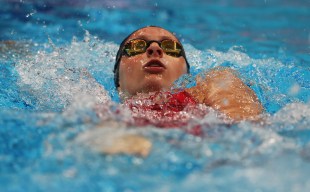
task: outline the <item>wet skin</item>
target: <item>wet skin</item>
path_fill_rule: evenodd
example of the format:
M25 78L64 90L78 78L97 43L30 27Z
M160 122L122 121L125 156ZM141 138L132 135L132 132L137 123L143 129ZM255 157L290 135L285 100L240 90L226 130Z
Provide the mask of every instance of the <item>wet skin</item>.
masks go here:
M158 43L154 42L147 48L146 53L143 53L130 57L123 55L120 63L119 74L119 81L120 85L119 90L122 96L129 97L136 95L138 93L145 93L163 90L169 90L175 80L176 80L183 74L187 73L186 62L184 57L175 57L167 55L161 48ZM156 41L161 41L167 39L178 41L175 36L168 31L160 28L154 27L147 27L139 30L130 36L127 42L133 39L143 39L149 41L151 40Z

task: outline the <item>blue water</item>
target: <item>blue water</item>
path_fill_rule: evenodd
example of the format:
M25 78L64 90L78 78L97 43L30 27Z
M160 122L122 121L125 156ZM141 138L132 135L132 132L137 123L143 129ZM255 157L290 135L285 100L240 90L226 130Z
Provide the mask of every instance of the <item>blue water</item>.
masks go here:
M51 2L39 1L23 1L7 0L0 3L0 191L310 191L310 180L308 174L310 170L310 67L310 31L310 1L267 0L257 1L226 0L216 1L185 1L179 2L170 0L153 2L139 1L55 1ZM112 68L118 45L124 37L134 30L145 25L158 25L176 33L184 44L193 76L216 66L228 66L238 71L242 79L255 91L265 108L266 113L265 122L260 124L244 122L228 127L212 113L203 119L191 122L190 126L199 123L207 134L203 137L195 137L180 130L163 130L149 126L138 128L123 125L129 114L125 111L116 117L112 112L121 107L118 103L118 95L114 88ZM122 155L113 156L105 155L95 150L113 137L111 130L119 134L136 133L149 138L153 143L152 151L147 158ZM105 104L107 112L101 120L96 115L93 109L97 103ZM97 145L93 141L100 141Z

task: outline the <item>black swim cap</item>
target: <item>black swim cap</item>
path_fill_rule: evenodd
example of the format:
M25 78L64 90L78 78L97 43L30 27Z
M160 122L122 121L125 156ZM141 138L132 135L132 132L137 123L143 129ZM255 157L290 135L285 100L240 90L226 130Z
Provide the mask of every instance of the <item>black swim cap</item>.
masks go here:
M123 50L123 46L124 48L126 42L130 36L141 29L149 27L155 27L160 28L165 30L167 30L161 27L155 26L147 26L138 29L134 31L125 38L121 43L116 56L114 68L113 73L114 71L114 80L115 86L117 89L120 85L119 84L119 66L121 59ZM190 71L190 66L188 62L184 50L184 54L183 56L186 62L187 68L187 73L191 72ZM181 43L180 40L179 42Z

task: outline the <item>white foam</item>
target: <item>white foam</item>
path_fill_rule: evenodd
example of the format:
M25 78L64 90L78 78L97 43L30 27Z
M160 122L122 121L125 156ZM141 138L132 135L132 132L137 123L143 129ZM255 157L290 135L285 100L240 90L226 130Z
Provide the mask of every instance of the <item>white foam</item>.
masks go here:
M271 117L270 119L272 122L273 123L282 123L291 124L300 123L302 119L307 120L309 120L310 118L310 102L306 103L292 103L288 104Z
M231 47L227 52L218 51L213 49L208 49L204 51L201 51L196 49L192 46L188 44L187 44L183 47L185 47L188 58L190 62L195 69L207 69L220 66L224 63L228 62L234 64L233 68L234 67L239 68L249 66L247 65L252 65L256 67L259 66L271 66L274 68L280 68L284 66L282 62L271 57L272 58L256 59L252 58L248 55L240 50L240 48L235 46Z
M83 97L88 97L89 102L100 103L104 103L111 100L107 92L102 85L97 82L93 77L91 73L94 72L99 72L106 77L113 77L112 73L112 69L114 57L117 48L116 44L103 42L92 36L91 37L87 32L84 41L78 41L74 39L70 45L57 47L51 43L45 45L46 50L52 49L52 52L41 50L33 55L30 55L23 59L17 64L16 69L20 76L19 85L21 89L27 92L25 97L29 94L33 95L36 99L36 108L43 108L60 109L69 105L73 102L77 103Z

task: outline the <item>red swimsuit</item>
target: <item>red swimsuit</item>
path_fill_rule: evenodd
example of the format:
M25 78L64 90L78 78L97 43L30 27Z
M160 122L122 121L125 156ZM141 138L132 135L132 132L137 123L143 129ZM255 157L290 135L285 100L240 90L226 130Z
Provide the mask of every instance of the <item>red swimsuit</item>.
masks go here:
M125 104L131 109L133 117L135 121L134 124L138 126L153 125L157 127L166 128L180 128L186 126L193 115L192 111L196 111L198 103L190 94L185 91L172 94L168 92L159 92L149 96L141 98L136 99L130 99L126 100ZM189 132L195 135L201 135L201 130L200 126L196 126L193 128L191 128ZM198 115L203 116L208 112L204 111L202 114L200 110ZM193 116L197 117L196 112Z

